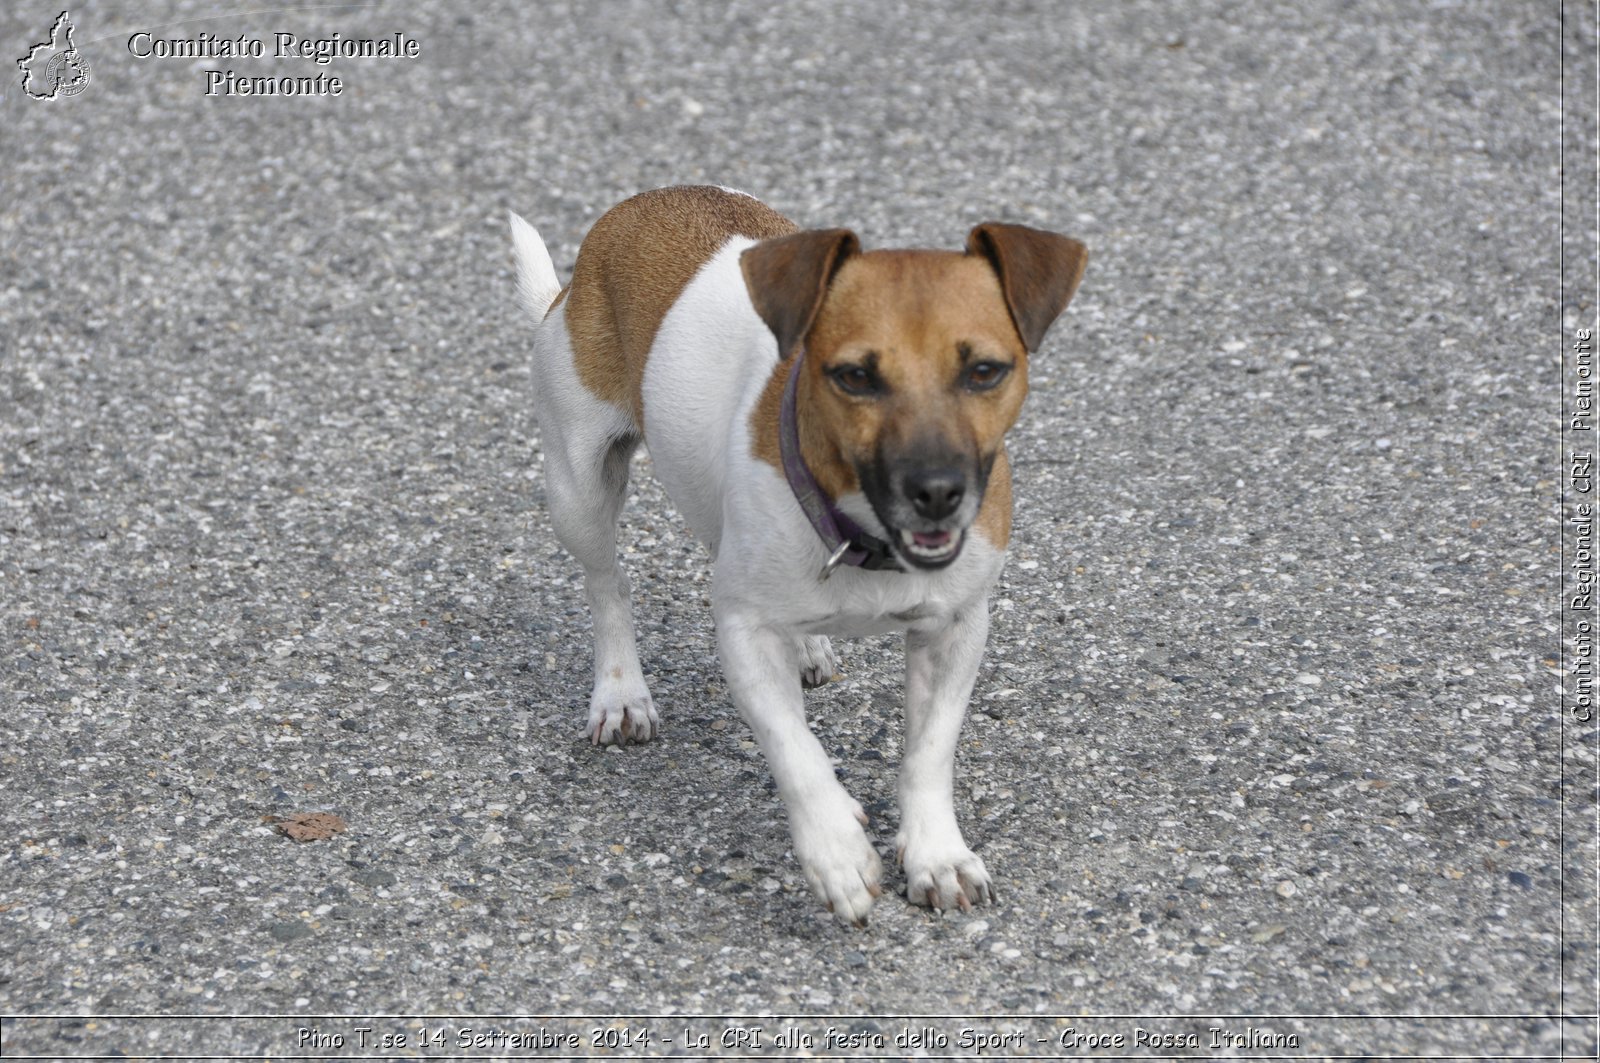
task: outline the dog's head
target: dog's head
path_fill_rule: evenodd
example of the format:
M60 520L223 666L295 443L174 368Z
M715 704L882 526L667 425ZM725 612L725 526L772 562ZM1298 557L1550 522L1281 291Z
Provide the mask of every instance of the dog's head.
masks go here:
M785 359L806 349L798 393L802 452L822 487L836 498L860 489L903 559L913 567L935 570L954 561L980 508L990 472L1027 393L1027 359L1077 289L1088 257L1084 245L1071 238L1018 225L988 222L972 229L964 253L920 250L861 252L856 235L845 229L805 231L753 245L740 260L754 307L774 334Z

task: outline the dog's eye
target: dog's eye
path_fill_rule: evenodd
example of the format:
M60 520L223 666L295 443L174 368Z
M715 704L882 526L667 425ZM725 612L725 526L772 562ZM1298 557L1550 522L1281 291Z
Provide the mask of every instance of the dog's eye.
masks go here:
M846 393L855 396L869 396L881 393L883 389L882 381L873 370L866 366L850 364L829 368L828 374L838 387Z
M995 387L1004 379L1011 369L1009 365L992 361L979 361L968 368L964 376L964 384L969 390L980 391L990 390Z

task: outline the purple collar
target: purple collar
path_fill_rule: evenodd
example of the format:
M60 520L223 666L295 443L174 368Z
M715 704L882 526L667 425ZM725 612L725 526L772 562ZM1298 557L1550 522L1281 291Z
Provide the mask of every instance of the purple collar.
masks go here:
M889 543L866 532L827 496L806 464L800 448L797 411L797 384L805 349L800 345L794 352L782 399L779 424L779 442L784 474L796 500L821 539L829 557L818 574L819 581L827 579L838 565L844 564L869 570L901 570L901 566Z

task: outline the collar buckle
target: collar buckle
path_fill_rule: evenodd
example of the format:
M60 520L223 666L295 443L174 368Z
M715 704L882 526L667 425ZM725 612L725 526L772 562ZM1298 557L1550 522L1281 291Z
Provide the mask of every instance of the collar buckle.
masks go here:
M844 562L846 553L850 550L851 544L847 539L841 543L819 570L817 576L818 582L825 582L839 565Z

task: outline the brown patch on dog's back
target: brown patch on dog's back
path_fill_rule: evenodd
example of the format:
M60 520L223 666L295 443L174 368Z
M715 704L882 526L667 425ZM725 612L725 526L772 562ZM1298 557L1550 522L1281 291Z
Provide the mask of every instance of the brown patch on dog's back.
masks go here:
M794 223L752 197L711 186L679 186L644 192L615 206L597 221L581 245L567 294L565 317L580 381L591 393L630 412L638 429L643 430L641 382L648 353L664 316L702 265L736 235L762 240L798 231Z

